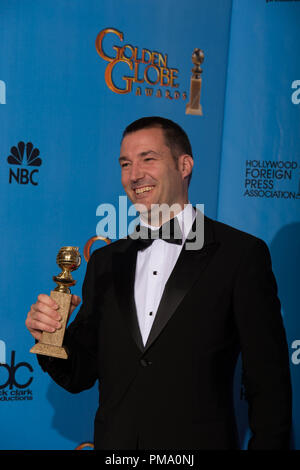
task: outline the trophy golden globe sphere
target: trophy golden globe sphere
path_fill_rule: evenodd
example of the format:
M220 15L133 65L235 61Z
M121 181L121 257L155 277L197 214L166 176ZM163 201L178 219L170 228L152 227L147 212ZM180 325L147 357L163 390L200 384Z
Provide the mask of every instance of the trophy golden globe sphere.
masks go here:
M203 70L202 69L200 66L203 62L204 60L204 53L201 49L197 48L195 49L194 50L192 56L192 61L194 65L193 70L192 68L193 76L193 77L199 79Z
M81 258L78 247L66 246L60 249L57 255L56 261L58 265L63 271L57 276L53 276L53 280L57 283L57 287L53 290L58 292L70 293L69 287L75 285L76 281L72 277L71 272L79 268L81 262Z
M195 48L192 55L192 62L196 65L201 64L204 60L204 52L200 49L199 48Z

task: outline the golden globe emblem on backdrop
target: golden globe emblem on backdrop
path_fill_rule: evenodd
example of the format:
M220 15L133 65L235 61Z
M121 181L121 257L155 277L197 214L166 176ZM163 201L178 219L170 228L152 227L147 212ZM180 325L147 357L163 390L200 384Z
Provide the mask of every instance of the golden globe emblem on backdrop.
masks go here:
M186 114L199 115L203 115L202 108L200 101L202 81L201 75L203 70L200 66L204 60L204 53L200 48L195 48L192 55L192 61L194 65L192 69L192 75L190 85L190 94L189 101L186 106Z
M63 340L70 309L72 295L69 287L76 285L76 281L72 277L71 272L78 269L81 263L81 258L78 247L65 246L61 248L58 253L56 260L58 265L62 270L61 274L52 277L58 286L55 289L51 291L50 296L57 304L59 306L58 311L61 316L61 328L53 333L43 331L41 340L30 349L30 352L64 359L68 359L68 353L66 349L63 345Z
M91 237L85 244L83 253L85 261L88 262L90 258L90 251L93 244L98 240L104 241L106 244L110 244L111 242L112 241L108 238L99 235L97 236L98 235Z

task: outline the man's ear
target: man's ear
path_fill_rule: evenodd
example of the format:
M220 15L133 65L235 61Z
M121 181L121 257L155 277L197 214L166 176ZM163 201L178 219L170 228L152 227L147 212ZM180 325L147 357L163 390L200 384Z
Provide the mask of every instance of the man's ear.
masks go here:
M178 161L178 166L180 171L182 175L182 178L185 179L192 173L192 171L194 163L193 159L190 155L186 154L182 154L184 155L179 156Z

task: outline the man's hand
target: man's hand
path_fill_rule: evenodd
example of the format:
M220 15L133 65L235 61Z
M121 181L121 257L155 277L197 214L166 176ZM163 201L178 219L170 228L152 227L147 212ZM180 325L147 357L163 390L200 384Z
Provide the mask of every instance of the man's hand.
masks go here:
M61 328L61 322L60 324L61 317L58 311L58 306L55 301L45 294L40 294L38 297L37 302L31 306L31 308L27 315L25 323L26 326L29 331L36 340L40 340L42 336L42 331L53 332ZM77 295L72 295L70 311L70 316L75 308L80 304L81 300Z

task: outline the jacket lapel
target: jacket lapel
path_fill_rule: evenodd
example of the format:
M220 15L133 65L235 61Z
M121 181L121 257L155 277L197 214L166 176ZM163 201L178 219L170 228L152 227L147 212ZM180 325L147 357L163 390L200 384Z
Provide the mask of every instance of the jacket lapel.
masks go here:
M115 252L113 256L113 271L115 286L116 297L119 305L119 309L124 318L125 322L129 329L139 349L143 352L144 346L138 322L136 307L134 297L134 286L137 252L137 247L133 240L128 239L128 248L123 252Z

